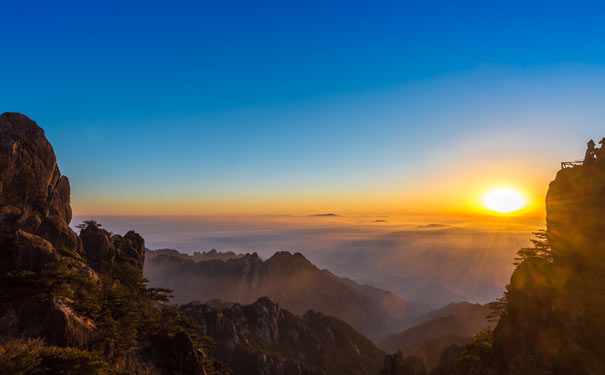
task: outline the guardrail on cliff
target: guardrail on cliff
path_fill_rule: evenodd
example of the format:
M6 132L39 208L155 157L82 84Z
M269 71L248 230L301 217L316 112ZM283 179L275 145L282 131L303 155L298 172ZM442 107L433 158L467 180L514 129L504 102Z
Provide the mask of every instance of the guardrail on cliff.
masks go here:
M561 167L562 169L571 168L578 166L582 166L583 164L583 160L579 160L581 161L562 162L561 163Z

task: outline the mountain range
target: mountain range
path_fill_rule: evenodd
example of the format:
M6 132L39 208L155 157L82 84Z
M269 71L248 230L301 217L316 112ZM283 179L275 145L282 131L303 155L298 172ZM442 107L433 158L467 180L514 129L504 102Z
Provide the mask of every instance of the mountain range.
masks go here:
M278 252L266 260L261 259L256 253L225 260L194 261L181 254L170 253L150 257L145 266L144 272L152 286L165 286L174 290L175 302L182 303L219 299L225 302L250 303L261 297L268 296L285 308L301 316L309 310L317 311L340 318L361 333L375 341L388 334L399 331L409 326L412 322L430 309L427 305L406 301L393 293L366 285L359 284L349 279L337 276L326 270L321 270L311 263L301 253Z

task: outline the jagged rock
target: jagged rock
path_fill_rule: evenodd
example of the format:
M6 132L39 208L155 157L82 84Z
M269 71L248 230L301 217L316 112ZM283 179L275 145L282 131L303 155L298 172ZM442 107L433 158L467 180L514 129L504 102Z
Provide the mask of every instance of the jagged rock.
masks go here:
M128 262L142 271L145 258L145 247L143 238L133 231L129 231L125 236L116 235L112 235L107 231L94 224L90 224L81 230L80 237L82 241L84 252L84 256L93 269L101 273L109 271L115 262Z
M206 305L194 304L183 305L180 309L195 318L197 322L200 336L211 336L217 345L209 350L210 355L229 364L235 373L244 373L252 375L271 374L297 375L308 374L352 375L357 374L376 374L380 368L384 355L374 344L339 319L310 311L301 318L282 308L268 298L261 298L249 305L236 304L220 311Z
M83 254L89 265L97 272L106 272L112 267L116 259L117 252L108 232L94 224L87 226L81 230L80 235L83 247Z
M119 236L114 236L112 239L117 250L117 260L120 262L126 262L130 263L142 271L143 269L145 258L145 246L144 239L137 233L131 230L123 237Z

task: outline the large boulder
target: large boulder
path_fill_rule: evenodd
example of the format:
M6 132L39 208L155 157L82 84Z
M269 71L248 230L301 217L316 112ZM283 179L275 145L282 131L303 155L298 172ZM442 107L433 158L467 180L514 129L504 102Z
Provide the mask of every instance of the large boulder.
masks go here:
M56 249L64 248L72 251L81 252L81 246L76 233L68 227L72 217L70 202L70 187L68 179L60 173L54 152L43 131L34 121L19 113L3 113L0 117L0 247L8 241L15 241L19 231L36 235L46 240Z

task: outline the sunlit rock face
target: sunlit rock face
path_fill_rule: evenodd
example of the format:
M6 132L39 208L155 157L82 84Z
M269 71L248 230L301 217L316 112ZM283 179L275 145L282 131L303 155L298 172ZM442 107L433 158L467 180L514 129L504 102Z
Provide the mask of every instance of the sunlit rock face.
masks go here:
M499 373L512 374L551 374L564 373L587 374L605 373L605 298L605 192L605 153L591 163L560 170L550 185L546 200L547 220L547 236L552 252L552 258L534 258L523 261L514 271L508 287L508 310L494 331L494 367Z
M76 258L81 254L81 242L69 225L72 214L70 203L70 186L67 178L60 173L54 152L43 131L36 123L25 116L17 113L5 113L0 116L0 252L2 257L0 272L40 272L50 263L60 260L68 253L77 257L68 259L71 268L81 269L94 279L98 276ZM94 323L77 315L69 302L55 298L47 299L37 296L28 296L5 301L0 308L0 333L11 335L41 336L52 344L82 346L89 341L95 329Z
M70 203L70 187L68 179L60 173L54 152L43 131L34 121L19 113L5 113L0 116L0 245L9 241L20 243L36 241L40 243L29 247L31 252L37 249L41 256L47 253L48 246L35 238L28 237L28 234L34 235L46 241L56 249L64 249L81 253L81 244L76 234L69 226L72 214ZM34 270L39 264L20 264Z

